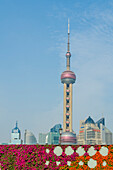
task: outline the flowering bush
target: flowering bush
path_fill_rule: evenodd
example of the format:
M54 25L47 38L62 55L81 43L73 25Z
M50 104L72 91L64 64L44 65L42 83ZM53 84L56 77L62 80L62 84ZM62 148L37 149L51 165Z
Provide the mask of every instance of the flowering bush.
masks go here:
M104 145L106 146L97 145L93 146L89 145L82 145L84 146L75 145L71 146L65 145L57 146L59 145L0 145L0 163L1 167L0 168L4 170L38 170L36 169L42 170L49 169L53 170L58 169L62 170L67 169L73 170L77 169L81 170L82 169L91 169L89 168L98 169L113 169L113 145Z
M95 170L101 170L99 169L108 170L113 170L113 145L103 145L105 146L97 145L93 146L96 151L95 155L89 156L88 152L88 148L89 148L93 147L89 145L83 145L85 146L81 146L85 149L86 153L83 155L75 158L77 159L71 163L71 166L67 167L69 166L64 166L60 167L60 170L77 170L75 169L83 170L87 170L85 169L89 170L93 168Z

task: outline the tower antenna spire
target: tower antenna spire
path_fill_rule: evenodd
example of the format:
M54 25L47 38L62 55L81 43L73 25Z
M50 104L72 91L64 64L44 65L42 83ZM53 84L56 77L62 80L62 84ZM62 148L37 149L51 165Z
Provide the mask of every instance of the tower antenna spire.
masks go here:
M16 127L18 127L18 122L16 120Z
M67 70L70 70L70 59L71 55L70 50L70 29L69 18L68 21L68 37L67 50L66 56L67 60L66 62Z
M70 50L70 45L69 41L70 37L70 29L69 18L68 19L68 53Z

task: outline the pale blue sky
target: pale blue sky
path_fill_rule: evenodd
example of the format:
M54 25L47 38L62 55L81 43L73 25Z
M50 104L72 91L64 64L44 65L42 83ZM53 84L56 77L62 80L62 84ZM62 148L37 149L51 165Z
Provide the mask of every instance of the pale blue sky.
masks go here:
M14 1L2 0L0 3L0 118L0 143L5 142L9 142L11 130L15 127L16 120L18 120L19 127L21 131L23 140L24 129L27 129L33 132L37 139L40 132L46 133L57 123L63 123L63 86L60 81L60 74L66 69L65 62L65 56L67 45L67 20L70 19L70 29L71 33L70 37L71 43L71 51L72 55L71 60L71 68L75 73L77 77L76 83L73 86L73 129L78 135L79 127L79 121L84 119L90 115L95 121L101 118L103 113L106 120L106 126L113 132L112 122L113 120L113 42L113 3L109 0L77 0L65 1L45 0L41 1L37 0L24 0Z

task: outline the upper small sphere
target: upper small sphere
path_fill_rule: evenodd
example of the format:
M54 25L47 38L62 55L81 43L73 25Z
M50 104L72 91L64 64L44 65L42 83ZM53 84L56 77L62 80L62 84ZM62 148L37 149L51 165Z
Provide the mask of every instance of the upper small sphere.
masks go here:
M69 51L66 53L66 57L71 57L71 53Z

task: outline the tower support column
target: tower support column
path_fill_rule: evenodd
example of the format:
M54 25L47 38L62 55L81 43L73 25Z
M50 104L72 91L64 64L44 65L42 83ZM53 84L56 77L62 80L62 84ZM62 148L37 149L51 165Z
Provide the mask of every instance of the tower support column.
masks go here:
M67 131L66 130L66 83L64 83L64 102L63 115L63 132Z
M70 70L70 57L67 57L67 61L66 62L67 66L67 70Z
M70 132L72 132L72 84L68 85L70 86Z

